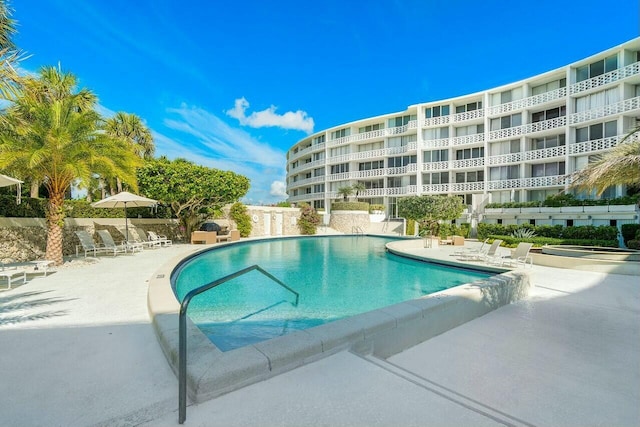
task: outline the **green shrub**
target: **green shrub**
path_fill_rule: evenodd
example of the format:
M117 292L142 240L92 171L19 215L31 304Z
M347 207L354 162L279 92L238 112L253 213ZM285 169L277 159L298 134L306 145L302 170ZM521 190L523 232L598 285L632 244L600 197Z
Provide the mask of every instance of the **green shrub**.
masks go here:
M321 218L320 216L313 207L306 203L300 203L300 217L298 221L298 225L301 234L306 235L315 235L317 231L317 227L321 222Z
M631 196L625 196L612 199L578 199L574 196L570 194L559 194L547 197L544 201L515 202L495 203L490 203L486 205L486 208L515 208L538 207L551 207L574 206L595 206L618 205L627 205L638 204L640 198L640 194L636 194Z
M550 225L534 226L529 224L513 225L507 225L480 223L478 226L478 239L483 240L492 235L511 235L518 229L522 228L529 229L538 236L543 237L567 239L606 240L617 240L618 229L613 226L582 226L562 227L561 225L549 226Z
M640 230L640 224L623 224L621 227L621 231L622 237L626 246L629 247L629 240L639 240L635 238Z
M340 210L349 210L362 211L369 212L369 203L365 202L334 202L331 206L331 211Z
M248 237L251 233L252 228L251 219L247 212L247 208L243 203L237 202L231 206L229 214L230 218L235 222L241 237Z
M629 240L626 245L630 249L640 250L640 240Z
M460 230L460 235L461 235L465 238L469 238L470 236L471 228L471 224L469 223L461 223L459 228Z
M369 208L369 212L371 213L374 211L383 211L385 210L385 206L382 204L371 204Z
M546 245L571 245L590 246L613 247L618 247L618 240L579 239L571 239L542 237L522 238L516 238L509 235L491 235L487 237L492 241L496 239L504 240L502 246L509 247L516 247L521 242L529 242L534 244L534 247L540 247Z

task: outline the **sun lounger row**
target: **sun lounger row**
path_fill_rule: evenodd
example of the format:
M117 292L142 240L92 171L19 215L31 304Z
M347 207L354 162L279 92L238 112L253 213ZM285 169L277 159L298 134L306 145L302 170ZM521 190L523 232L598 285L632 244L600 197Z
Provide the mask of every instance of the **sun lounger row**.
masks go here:
M97 233L103 243L96 243L91 235L86 230L79 230L75 232L81 244L76 246L76 255L78 256L82 248L85 257L89 254L95 257L100 254L107 254L115 256L121 253L133 253L141 251L145 248L154 248L172 245L172 241L165 236L159 235L154 232L149 231L145 233L142 229L135 229L137 237L130 234L130 240L116 243L108 230L98 230ZM144 235L148 237L145 241L139 237Z
M454 252L454 256L457 256L460 260L469 261L482 261L492 265L518 267L519 265L526 266L528 263L531 267L533 264L533 260L529 252L534 244L521 241L511 255L502 255L496 252L503 241L499 239L495 239L491 244L487 246L489 239L486 239L480 248L474 249L467 249Z

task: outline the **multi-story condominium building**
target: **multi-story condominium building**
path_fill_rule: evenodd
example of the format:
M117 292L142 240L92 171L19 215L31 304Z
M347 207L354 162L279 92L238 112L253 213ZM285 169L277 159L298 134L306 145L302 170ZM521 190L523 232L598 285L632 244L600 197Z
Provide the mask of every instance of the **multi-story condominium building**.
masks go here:
M566 66L525 80L465 96L409 106L405 111L364 119L320 131L296 143L287 153L287 192L291 202L306 202L329 213L331 201L339 198L338 189L358 183L365 185L358 199L385 205L389 216L395 216L397 199L402 196L429 194L458 195L476 212L489 202L534 201L568 189L571 173L584 167L598 155L611 149L640 121L640 37L619 46ZM602 196L608 198L623 195L626 189L617 185Z

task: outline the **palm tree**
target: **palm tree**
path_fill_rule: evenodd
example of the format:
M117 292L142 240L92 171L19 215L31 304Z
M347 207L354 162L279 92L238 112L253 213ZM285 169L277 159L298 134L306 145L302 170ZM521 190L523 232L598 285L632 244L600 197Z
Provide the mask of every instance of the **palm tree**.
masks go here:
M617 146L607 153L601 156L596 162L588 164L585 168L575 172L572 176L572 180L571 187L581 190L590 190L595 189L599 197L608 187L620 184L637 187L640 185L640 139L638 135L640 132L640 125L626 135Z
M32 77L26 78L23 93L3 114L7 125L0 128L0 167L24 167L29 169L31 174L44 184L50 196L46 214L48 231L45 258L62 264L62 243L65 212L63 206L64 196L74 181L88 182L95 170L103 170L127 180L132 187L136 188L135 169L141 161L123 140L110 138L100 128L102 119L95 110L96 96L87 89L76 90L76 78L73 74L64 73L52 66L41 69L37 78Z
M346 202L348 201L348 197L353 194L353 187L349 186L345 186L347 187L342 187L338 188L337 193L340 195L342 195L344 201Z
M4 0L0 0L0 98L5 99L12 99L19 93L20 83L21 79L16 70L16 66L19 61L24 58L22 54L13 43L12 36L16 33L15 22L11 17L13 11L8 2Z
M352 188L355 193L355 197L357 201L360 192L367 190L365 184L361 182L356 182L352 187Z
M115 139L121 139L128 144L137 156L144 159L152 159L155 151L152 133L137 115L123 112L119 112L105 121L105 131L108 136ZM110 191L113 193L122 191L122 182L119 176L114 177L106 175L105 178L112 183L115 179L116 186L115 191Z

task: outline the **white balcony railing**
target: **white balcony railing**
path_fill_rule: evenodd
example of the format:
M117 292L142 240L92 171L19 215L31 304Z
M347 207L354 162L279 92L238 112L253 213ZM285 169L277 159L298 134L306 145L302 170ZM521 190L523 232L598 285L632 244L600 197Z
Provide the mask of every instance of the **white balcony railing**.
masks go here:
M473 144L484 142L484 133L479 133L470 135L463 136L459 136L451 138L451 144L454 146Z
M576 154L597 152L610 149L614 147L618 144L621 139L620 135L601 139L575 143L569 145L569 154Z
M286 187L288 188L294 188L320 182L324 182L325 176L320 176L316 177L308 178L292 182Z
M446 183L448 184L428 184L422 185L422 193L449 193L450 191L450 184Z
M561 146L553 147L543 149L525 151L523 158L525 161L534 160L538 160L556 157L566 156L566 145Z
M533 177L492 181L487 181L486 184L487 190L493 190L512 189L525 188L552 187L563 186L568 180L567 175L556 175L552 176Z
M616 103L593 109L572 114L569 121L571 125L586 121L605 117L616 114L622 113L633 110L640 109L640 96L628 99Z
M491 156L489 158L489 165L496 165L512 163L521 162L524 157L524 152L516 152L518 153L513 153Z
M452 116L455 123L460 122L477 119L479 118L483 118L485 114L485 110L483 109L476 109L478 110L473 110L465 112L459 113L457 113Z
M319 144L313 145L300 150L296 153L291 154L289 160L290 161L292 161L305 155L320 151L324 151L325 147L325 143L321 143Z
M450 163L447 161L442 161L440 162L433 162L423 163L422 166L422 171L433 171L450 169Z
M476 158L459 160L452 161L452 165L451 169L471 168L475 168L484 166L484 157L480 158Z
M556 118L509 128L491 131L489 135L490 140L509 138L515 136L557 128L565 126L567 122L566 116L562 116Z
M636 62L629 65L595 77L590 79L575 83L570 86L569 93L572 95L584 91L602 86L619 80L628 77L640 74L640 62Z
M568 88L564 87L540 94L517 100L507 103L494 106L488 108L488 115L492 116L507 113L513 111L532 107L541 104L557 100L566 96Z
M451 192L459 192L480 191L484 191L485 186L483 181L476 182L456 183L449 184L450 186Z
M441 138L443 139L423 140L421 146L423 148L441 148L448 147L450 144L450 139L448 138Z

